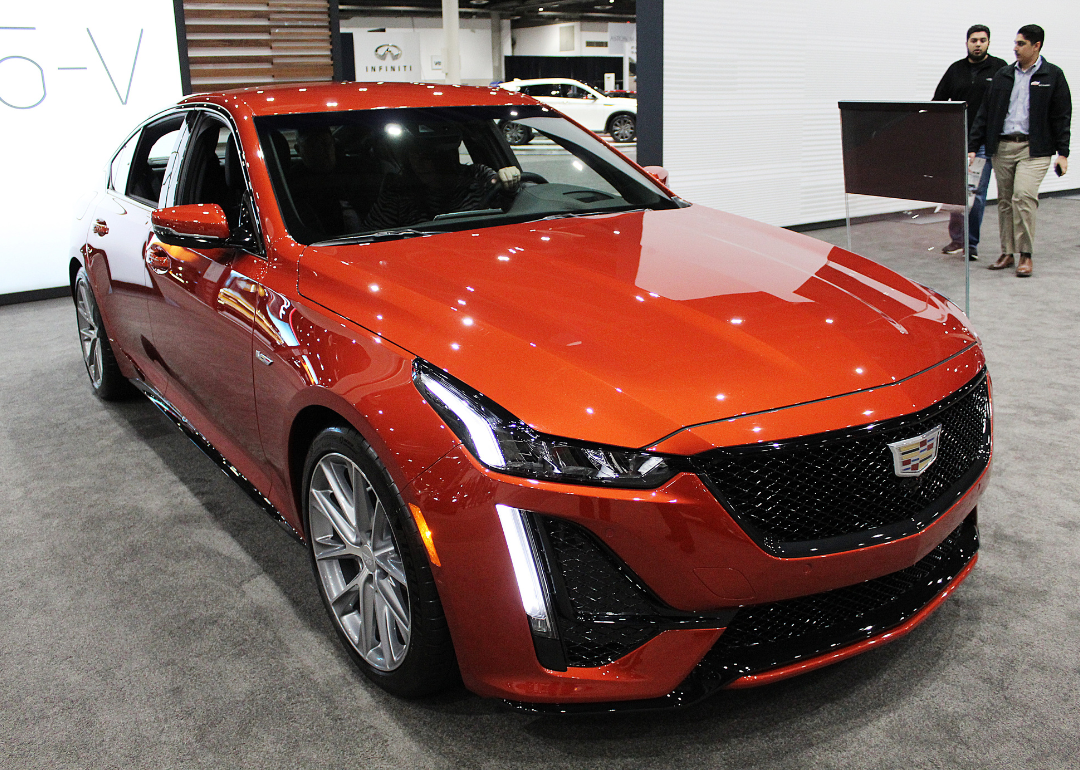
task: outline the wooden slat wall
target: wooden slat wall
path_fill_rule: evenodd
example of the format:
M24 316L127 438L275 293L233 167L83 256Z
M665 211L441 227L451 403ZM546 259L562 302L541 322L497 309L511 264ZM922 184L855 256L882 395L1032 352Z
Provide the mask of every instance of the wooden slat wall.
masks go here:
M328 0L183 0L192 89L196 92L266 84L274 82L329 81L333 78Z

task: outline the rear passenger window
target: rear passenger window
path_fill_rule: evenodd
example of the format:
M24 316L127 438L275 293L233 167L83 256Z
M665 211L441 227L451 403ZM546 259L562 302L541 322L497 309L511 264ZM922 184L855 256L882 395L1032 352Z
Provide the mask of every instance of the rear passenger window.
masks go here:
M185 116L180 114L156 122L144 128L140 135L136 150L132 159L130 173L127 186L127 195L143 203L157 207L159 200L163 181L170 156L176 148Z

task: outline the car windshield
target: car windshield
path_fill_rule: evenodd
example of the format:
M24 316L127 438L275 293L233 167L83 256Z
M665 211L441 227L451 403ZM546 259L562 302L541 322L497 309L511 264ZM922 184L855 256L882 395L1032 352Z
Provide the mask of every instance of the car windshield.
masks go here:
M540 105L417 109L394 109L268 116L255 119L260 140L279 206L290 234L301 243L374 240L513 223L553 217L679 207L680 203L667 195L646 176L598 138ZM524 130L533 138L528 144L511 148L506 136Z

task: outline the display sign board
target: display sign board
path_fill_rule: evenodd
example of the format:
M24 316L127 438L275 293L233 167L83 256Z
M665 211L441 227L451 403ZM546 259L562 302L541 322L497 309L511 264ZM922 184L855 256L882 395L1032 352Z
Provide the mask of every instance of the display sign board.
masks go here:
M378 81L411 82L421 79L420 39L416 33L408 30L391 29L362 32L358 30L354 32L356 75L357 81Z
M0 144L4 149L4 169L0 195L4 240L0 250L0 294L66 286L68 282L69 242L75 206L98 182L111 153L141 120L182 96L173 0L54 0L48 3L4 3L0 8Z
M846 192L867 195L952 204L964 205L966 200L967 139L964 102L867 102L841 101L839 105L841 114L844 175Z

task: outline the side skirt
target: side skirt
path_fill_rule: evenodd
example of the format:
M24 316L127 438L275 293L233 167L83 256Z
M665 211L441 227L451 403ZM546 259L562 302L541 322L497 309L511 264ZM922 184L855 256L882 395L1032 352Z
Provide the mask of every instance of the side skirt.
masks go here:
M297 542L304 543L303 538L264 495L207 440L169 401L152 387L142 380L134 379L130 381L172 422L212 461L230 478L267 514L274 520Z

